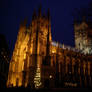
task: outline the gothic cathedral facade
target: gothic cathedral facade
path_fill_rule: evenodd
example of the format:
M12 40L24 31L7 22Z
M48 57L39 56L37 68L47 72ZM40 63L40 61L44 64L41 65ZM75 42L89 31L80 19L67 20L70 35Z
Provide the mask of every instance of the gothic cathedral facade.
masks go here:
M48 9L47 15L42 15L41 10L41 8L39 8L38 16L34 10L32 21L29 27L26 27L26 21L20 25L20 26L16 42L12 57L10 62L9 69L7 84L7 87L22 87L20 86L26 87L30 86L32 88L52 87L61 87L70 86L74 87L81 86L87 86L87 85L92 87L92 61L91 63L92 57L90 56L85 56L85 55L80 53L74 48L68 47L62 44L57 43L52 41L51 30L51 23L49 10Z

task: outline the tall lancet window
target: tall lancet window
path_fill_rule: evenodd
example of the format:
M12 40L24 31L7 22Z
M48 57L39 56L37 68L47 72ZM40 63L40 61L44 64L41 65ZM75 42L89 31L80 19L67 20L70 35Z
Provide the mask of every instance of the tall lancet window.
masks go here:
M24 71L24 62L23 60L22 71Z
M26 58L26 47L24 50L24 61Z
M24 61L26 58L26 53L24 53Z

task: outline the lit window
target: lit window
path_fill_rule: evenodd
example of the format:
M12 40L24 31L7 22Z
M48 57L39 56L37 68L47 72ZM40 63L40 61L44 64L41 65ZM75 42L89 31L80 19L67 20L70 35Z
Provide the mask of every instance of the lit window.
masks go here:
M24 53L24 59L26 59L26 53Z
M48 76L51 78L52 78L52 75Z

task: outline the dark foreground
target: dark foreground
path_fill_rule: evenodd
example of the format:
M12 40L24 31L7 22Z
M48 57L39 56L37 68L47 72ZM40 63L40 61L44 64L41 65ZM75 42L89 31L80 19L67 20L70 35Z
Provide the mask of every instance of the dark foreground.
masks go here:
M59 88L45 89L37 89L23 88L2 88L4 89L0 89L0 92L5 92L3 91L8 92L15 92L13 91L18 92L92 92L92 89L88 88Z

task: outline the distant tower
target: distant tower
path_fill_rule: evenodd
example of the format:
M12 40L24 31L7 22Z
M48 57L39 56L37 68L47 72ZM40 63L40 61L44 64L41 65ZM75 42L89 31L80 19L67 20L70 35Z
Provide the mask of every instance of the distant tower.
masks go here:
M52 39L51 36L51 28L50 15L43 16L41 12L41 7L39 8L38 17L35 11L34 12L32 17L32 21L28 29L27 26L26 28L25 21L20 27L19 32L17 38L17 39L13 53L11 60L9 69L7 85L8 87L11 86L23 86L27 87L28 85L32 87L34 87L34 85L37 89L37 87L41 87L42 83L41 81L42 77L41 73L41 69L43 62L44 58L45 59L47 51L49 51L48 53L50 53L50 51L51 50L49 50ZM48 44L48 49L47 47Z
M91 23L87 22L84 17L82 21L75 21L74 25L75 39L75 47L81 51L83 53L88 54L92 54L92 36L91 38L92 34L92 27L90 27Z

